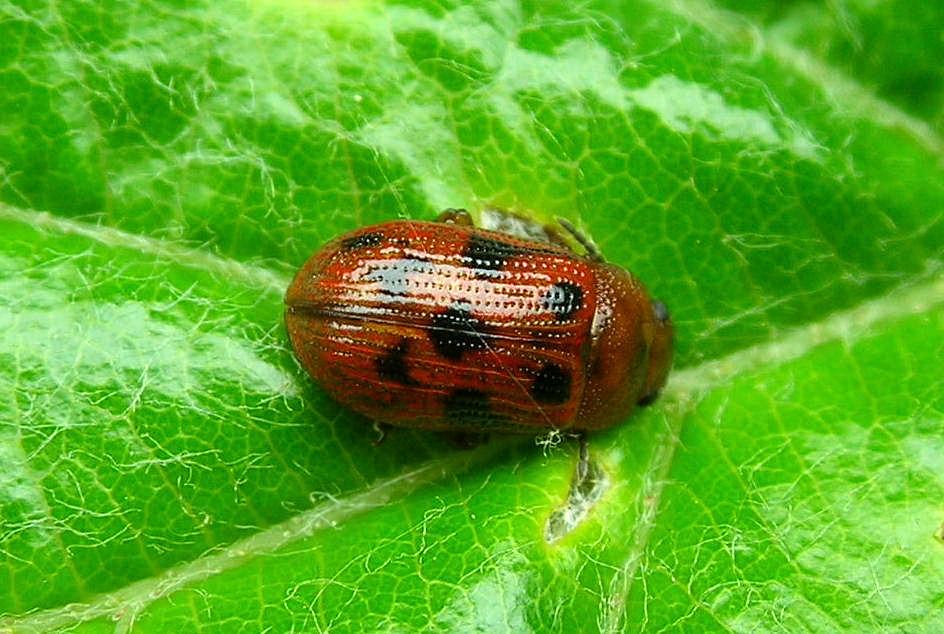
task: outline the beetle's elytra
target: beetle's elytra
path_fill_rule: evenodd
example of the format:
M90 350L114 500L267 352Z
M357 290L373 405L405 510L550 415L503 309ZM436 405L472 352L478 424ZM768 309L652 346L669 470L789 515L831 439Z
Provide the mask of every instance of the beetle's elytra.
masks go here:
M664 384L671 363L673 328L665 305L651 300L642 284L622 268L577 253L563 245L521 239L508 234L473 228L462 212L452 212L448 222L393 221L356 230L331 241L304 263L287 291L286 323L292 345L302 365L336 400L380 423L437 430L537 432L548 429L587 430L603 428L625 419L637 403L651 401Z

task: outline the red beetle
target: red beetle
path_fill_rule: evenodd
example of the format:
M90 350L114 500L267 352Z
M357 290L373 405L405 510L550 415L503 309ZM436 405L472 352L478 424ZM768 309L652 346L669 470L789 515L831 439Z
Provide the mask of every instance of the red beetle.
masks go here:
M589 252L581 256L565 245L517 238L510 234L473 228L465 211L447 210L440 222L399 220L360 229L331 240L302 266L286 293L286 323L292 345L302 365L336 400L376 421L399 426L439 430L536 432L549 429L588 430L603 428L625 419L636 404L652 401L664 383L671 364L673 329L665 304L651 301L643 285L622 268L603 262L587 242L574 233Z

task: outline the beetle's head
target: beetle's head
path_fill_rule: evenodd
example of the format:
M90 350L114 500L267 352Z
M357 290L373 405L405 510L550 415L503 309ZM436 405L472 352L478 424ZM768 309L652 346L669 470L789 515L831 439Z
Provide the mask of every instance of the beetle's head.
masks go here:
M666 305L657 299L651 302L652 319L651 324L651 333L649 337L648 364L645 388L640 400L640 404L648 404L656 398L664 385L672 362L674 343L674 328Z
M626 271L616 266L604 264L597 269L597 307L593 320L587 369L587 380L578 419L580 425L588 429L606 427L624 419L637 404L646 404L654 400L665 383L672 362L673 346L673 327L665 303L652 301L643 285Z

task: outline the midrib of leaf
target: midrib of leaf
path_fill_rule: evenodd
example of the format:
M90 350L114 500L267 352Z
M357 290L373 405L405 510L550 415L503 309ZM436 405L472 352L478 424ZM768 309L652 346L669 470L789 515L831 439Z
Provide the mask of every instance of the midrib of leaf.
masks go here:
M797 47L769 29L743 16L717 8L701 0L672 0L667 3L655 2L656 6L669 10L731 43L750 41L754 54L759 55L766 53L789 70L820 87L834 106L839 106L843 112L853 114L886 127L904 130L920 145L940 158L944 157L944 141L927 122L915 117L884 99L846 74L819 60L809 53Z
M708 392L725 384L737 376L777 367L801 357L816 348L831 342L841 341L848 346L871 333L874 327L906 317L930 312L944 304L944 279L938 263L931 263L928 274L924 279L912 281L879 298L871 300L780 336L768 343L753 346L698 366L674 372L663 396L667 403L669 426L663 436L664 441L643 478L645 485L638 498L650 501L644 506L632 538L632 543L624 564L610 583L611 595L603 602L607 611L600 631L607 632L621 632L624 607L646 549L649 536L656 523L660 501L678 444L684 415L693 409Z
M850 343L866 335L875 326L912 315L926 313L944 304L944 278L937 263L929 263L926 274L889 293L777 337L775 341L755 345L719 359L674 372L662 400L670 425L663 435L664 442L642 480L646 483L638 498L648 500L634 532L627 558L611 583L602 625L603 631L619 631L624 607L658 515L659 503L678 443L684 413L694 407L704 395L739 375L785 364L828 342L841 341ZM0 628L10 627L20 631L41 631L54 629L104 616L121 616L119 627L130 624L149 604L179 589L234 568L345 521L361 513L400 500L421 487L459 473L508 448L509 443L492 443L477 450L434 460L407 473L373 483L370 487L348 498L336 498L288 520L193 561L172 568L155 578L142 580L106 594L89 603L64 606L1 622ZM0 205L0 217L55 231L83 236L109 246L132 248L173 259L177 263L215 273L225 274L280 294L289 280L266 269L228 260L206 252L109 228L58 218L46 213Z

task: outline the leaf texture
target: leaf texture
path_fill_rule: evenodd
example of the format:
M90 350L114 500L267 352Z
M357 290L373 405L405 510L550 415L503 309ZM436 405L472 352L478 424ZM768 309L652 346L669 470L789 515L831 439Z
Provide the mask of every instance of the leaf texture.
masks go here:
M944 357L944 180L938 43L924 46L918 34L944 29L940 13L909 17L901 2L813 4L594 1L571 6L526 2L47 2L0 3L0 631L262 631L566 631L943 629L944 547L942 540ZM499 437L465 452L433 433L397 432L376 449L369 423L335 404L308 379L292 357L283 325L283 295L293 273L321 243L352 228L395 218L430 219L441 208L492 206L575 222L594 239L607 259L631 270L669 305L678 331L675 369L662 399L616 428L590 437L591 477L575 481L576 443L540 447L528 439Z

